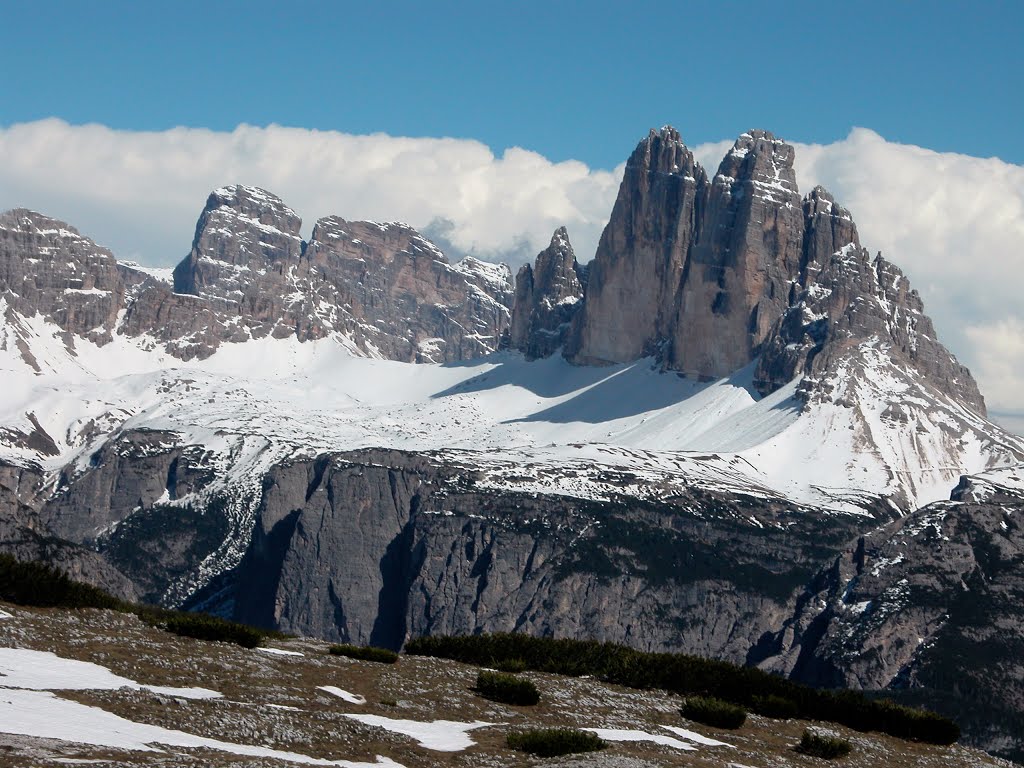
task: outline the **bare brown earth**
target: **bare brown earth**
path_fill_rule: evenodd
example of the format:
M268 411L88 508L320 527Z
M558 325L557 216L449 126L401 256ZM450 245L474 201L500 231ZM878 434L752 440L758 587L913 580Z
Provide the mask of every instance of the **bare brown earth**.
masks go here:
M839 734L853 742L853 753L839 764L874 768L878 766L1007 766L1011 764L972 749L911 743L876 734L864 734L828 724L770 720L752 715L738 731L723 731L685 721L679 714L681 698L660 692L631 690L590 680L529 673L543 694L538 707L512 707L484 700L471 691L478 668L444 660L404 656L393 666L329 656L326 643L308 639L274 641L273 646L303 653L304 657L272 655L227 644L187 640L144 625L133 616L104 611L31 609L0 604L13 617L0 620L0 646L27 648L98 664L145 685L201 686L222 692L224 699L186 700L139 690L65 692L60 695L134 720L216 739L299 753L317 758L373 761L376 755L385 755L409 768L432 766L605 766L609 768L645 768L671 766L777 768L828 764L792 751L807 726ZM237 756L217 751L166 747L160 752L126 752L0 733L0 765L16 767L80 764L168 766L287 766L286 761ZM661 724L680 726L728 743L735 748L698 746L696 753L650 743L614 743L602 753L551 759L532 758L507 749L504 737L511 728L561 726L636 729L670 735ZM407 737L349 720L342 714L357 712L411 720L489 721L497 725L470 732L477 744L462 752L446 753L428 750ZM316 688L329 684L366 697L365 705L349 704Z

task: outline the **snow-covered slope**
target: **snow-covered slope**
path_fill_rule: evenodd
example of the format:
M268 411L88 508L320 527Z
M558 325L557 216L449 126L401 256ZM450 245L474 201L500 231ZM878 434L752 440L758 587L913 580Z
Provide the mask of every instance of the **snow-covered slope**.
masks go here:
M945 411L908 397L900 420L885 412L893 398L904 394L899 381L885 379L882 360L864 376L852 371L832 401L805 401L798 395L799 379L762 399L751 386L751 366L717 382L701 383L658 370L649 359L608 367L576 367L557 357L529 362L516 352L497 353L473 362L446 365L410 364L361 357L343 335L301 343L294 337L223 344L209 359L184 362L169 355L149 338L115 334L113 342L101 346L77 336L69 346L67 333L38 316L26 319L0 305L0 366L6 395L0 403L0 458L19 464L35 463L54 473L69 465L85 469L93 452L123 429L172 431L180 444L201 446L216 456L224 484L256 480L269 466L285 458L366 447L446 452L461 464L493 468L496 484L514 464L519 484L528 483L529 469L546 490L571 495L602 495L598 480L582 481L607 467L645 473L652 482L635 493L651 493L658 483L706 483L713 487L783 495L799 503L842 509L858 508L861 500L886 494L905 508L948 496L959 475L1011 464L1022 443L951 402Z

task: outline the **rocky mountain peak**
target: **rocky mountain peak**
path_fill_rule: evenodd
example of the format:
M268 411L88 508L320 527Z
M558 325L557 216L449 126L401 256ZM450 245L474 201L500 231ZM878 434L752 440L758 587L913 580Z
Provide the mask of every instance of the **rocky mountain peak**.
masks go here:
M258 187L235 184L216 189L209 195L203 214L222 208L228 208L240 215L292 235L299 235L302 221L300 217L277 196Z
M740 180L756 185L763 185L762 192L775 190L784 193L796 193L797 187L793 164L795 157L795 149L784 141L775 137L772 133L762 130L753 130L742 134L736 140L732 148L724 157L715 178L718 183L730 184L729 179Z
M280 198L259 188L240 185L219 188L211 193L198 220L191 253L174 270L174 291L235 303L253 281L252 273L265 274L269 270L281 275L300 258L304 246L300 237L301 220Z
M566 342L583 302L585 271L577 262L565 228L561 227L555 231L547 248L539 253L534 266L525 264L517 274L510 336L511 346L522 351L530 359L549 356Z
M656 353L670 334L690 245L701 222L700 211L707 193L707 175L673 128L667 126L659 131L652 130L637 146L628 161L609 223L603 231L594 260L588 266L587 303L577 332L567 345L567 353L579 364L601 364L621 362Z
M651 129L647 137L639 143L627 162L627 169L631 167L650 173L663 173L684 176L693 176L697 164L691 152L683 142L680 134L674 127L666 125L659 130Z
M67 223L27 209L18 208L0 214L0 297L6 304L7 311L29 316L40 314L67 332L89 338L99 344L110 340L124 291L113 255Z

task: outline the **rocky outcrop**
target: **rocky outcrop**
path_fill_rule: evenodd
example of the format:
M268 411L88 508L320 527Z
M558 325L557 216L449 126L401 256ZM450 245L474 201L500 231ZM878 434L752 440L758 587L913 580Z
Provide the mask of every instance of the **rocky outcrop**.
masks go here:
M630 158L612 215L600 241L587 286L588 297L573 358L578 362L624 362L646 355L658 355L668 367L699 378L721 377L751 362L776 320L789 305L793 280L799 275L804 256L804 221L793 168L794 149L769 133L757 130L741 135L711 180L672 128L666 127L643 140Z
M555 231L548 248L538 254L534 265L526 264L518 272L515 283L515 295L510 333L510 346L523 352L528 359L548 357L565 344L585 298L586 271L576 260L566 229L562 227Z
M698 235L690 244L687 267L674 323L671 327L671 367L693 376L719 378L744 366L754 358L776 319L789 304L791 283L799 272L802 259L803 219L793 166L794 148L762 130L741 134L707 187L707 201Z
M336 329L348 335L358 347L375 356L411 362L448 362L482 356L496 349L510 323L512 298L511 275L507 267L468 258L452 266L440 250L411 227L397 223L350 222L335 216L317 221L304 256L316 287L311 293L313 304L304 308L305 313L321 319L323 329Z
M703 220L702 211L708 185L706 174L673 128L666 127L642 140L630 157L608 225L603 232L593 262L588 266L587 299L578 335L568 352L573 360L584 364L622 362L657 353L673 332L680 286L683 281L691 242L695 240Z
M283 288L285 275L294 274L302 252L303 244L300 234L302 219L277 197L258 188L235 185L216 189L209 197L198 221L191 252L174 270L174 288L177 293L198 295L244 305L251 311L261 309L254 306L253 285L275 281ZM281 298L279 290L277 296L270 295L268 299Z
M135 511L151 506L163 497L169 500L179 497L179 485L188 475L179 461L181 454L175 434L145 430L126 433L103 444L90 458L91 471L78 472L72 467L66 468L58 484L58 492L53 495L41 513L41 519L46 528L62 538L92 546L102 534L118 525Z
M896 522L864 536L823 573L803 597L794 618L763 647L775 646L761 665L813 684L896 691L906 701L927 706L957 718L972 743L1017 760L1024 756L1024 738L1015 726L1024 703L1024 642L1020 629L1024 621L1020 597L1024 590L1024 531L1019 518L1024 512L1024 466L963 478L948 502L933 503Z
M118 313L124 303L124 289L114 256L106 249L98 246L68 224L25 209L17 209L0 214L0 297L6 322L18 322L16 315L32 317L38 313L68 333L68 341L73 344L73 336L85 337L98 343L105 343L111 339Z
M47 498L43 488L45 481L44 473L39 467L15 465L0 459L0 552L25 562L34 561L44 562L78 580L97 586L122 599L137 600L140 593L130 579L121 573L100 554L53 535L47 528L40 515Z
M818 264L808 264L808 287L797 296L791 308L778 320L758 362L755 380L763 392L769 392L800 375L809 375L808 390L819 390L834 380L841 365L857 365L860 354L856 347L869 342L882 350L896 372L913 372L916 383L924 383L983 417L986 411L984 401L972 376L938 340L930 318L924 314L922 301L899 268L879 256L872 259L866 250L850 243Z

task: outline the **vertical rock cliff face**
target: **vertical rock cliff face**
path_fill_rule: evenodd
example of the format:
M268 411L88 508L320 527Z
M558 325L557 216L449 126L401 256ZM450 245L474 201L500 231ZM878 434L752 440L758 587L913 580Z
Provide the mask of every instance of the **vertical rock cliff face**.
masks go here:
M623 362L656 353L664 340L672 336L679 292L686 269L690 246L702 222L702 201L707 197L707 176L674 129L666 127L644 139L629 158L619 194L589 270L586 306L582 315L578 338L571 352L574 361L585 364Z
M566 229L562 227L554 232L549 247L537 255L535 266L525 264L517 274L510 335L511 346L524 352L529 360L549 356L566 343L585 296L586 270L577 263Z
M622 362L657 353L669 367L700 378L725 376L751 361L779 315L790 305L792 281L798 277L804 260L804 219L793 169L794 149L764 130L742 134L711 180L682 143L678 132L666 127L643 140L630 158L613 212L600 242L587 285L588 296L573 357L578 362Z
M609 640L654 650L680 649L742 661L748 648L792 614L792 601L825 560L835 556L870 518L811 516L780 499L733 498L693 488L665 504L648 505L631 498L597 501L528 493L497 493L478 486L475 478L435 457L374 449L275 466L267 476L252 545L232 578L237 586L220 592L217 600L230 602L238 619L333 639L398 647L409 635L508 631Z
M762 130L741 134L709 185L708 200L698 238L691 244L687 272L671 334L671 367L689 375L716 378L731 373L751 361L777 318L789 304L791 284L800 271L804 231L802 211L793 168L794 148Z

